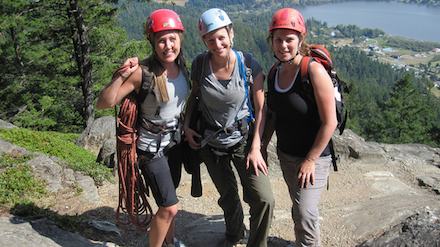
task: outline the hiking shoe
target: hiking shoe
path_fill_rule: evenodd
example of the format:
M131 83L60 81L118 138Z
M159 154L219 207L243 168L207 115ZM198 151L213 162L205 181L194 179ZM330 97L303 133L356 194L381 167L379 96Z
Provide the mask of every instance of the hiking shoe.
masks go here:
M238 236L234 236L227 233L225 233L225 237L227 242L231 242L231 243L235 244L241 241L246 238L248 234L247 235L247 230L245 225L243 223L242 228L240 234Z
M230 235L226 234L225 235L225 241L219 246L224 247L239 247L246 246L248 241L248 232L245 226L243 226L242 233L237 237L231 237Z
M167 244L166 241L164 241L162 247L186 247L186 245L181 241L175 238L173 238L173 243Z
M231 242L227 240L224 241L224 242L217 246L220 247L235 247L236 245L236 244Z
M247 244L247 239L243 239L236 242L231 242L227 240L224 241L224 242L217 246L218 247L245 247Z

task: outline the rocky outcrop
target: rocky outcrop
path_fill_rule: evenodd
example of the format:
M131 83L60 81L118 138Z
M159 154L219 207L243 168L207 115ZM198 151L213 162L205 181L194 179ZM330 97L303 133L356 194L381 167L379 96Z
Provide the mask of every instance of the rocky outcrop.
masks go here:
M415 215L409 217L401 223L393 227L382 235L380 237L366 241L357 246L361 247L372 247L395 246L410 246L415 247L436 246L440 246L440 221L438 212L434 212L428 207L424 212L415 214Z
M402 242L409 246L439 246L440 212L440 149L418 144L402 144L396 145L368 142L347 129L343 135L334 135L335 148L338 158L339 171L330 173L330 188L331 196L323 195L321 212L324 235L335 238L327 241L333 246L355 246L354 241L361 246L399 246ZM78 184L84 191L77 199L89 204L100 205L100 199L97 188L91 179L64 167L63 162L54 157L47 157L41 154L35 153L35 158L27 162L35 169L37 175L49 181L48 187L52 192L60 191L63 187ZM23 246L8 244L20 241L21 236L34 236L36 240L26 242L29 247L45 245L46 246L69 246L57 238L63 236L79 243L85 240L71 233L56 231L58 237L42 240L46 236L53 236L54 229L49 225L45 231L43 225L48 221L24 221L8 216L1 218L0 225L1 229L9 229L0 234L0 246ZM92 127L85 130L78 139L77 143L98 155L100 160L114 161L114 118L106 117L96 120ZM209 240L213 235L221 239L223 226L221 216L208 215L185 225L188 246L211 246ZM281 173L278 168L275 148L276 138L274 137L269 148L270 175L276 189L278 183L283 184ZM275 211L274 229L282 228L291 223L289 210ZM31 152L0 139L0 156L5 152L26 153ZM286 246L286 241L271 237L269 246ZM348 233L353 242L339 242L338 239L347 239L340 236ZM180 198L185 205L185 200L194 200L185 196ZM191 180L183 178L184 183ZM285 199L285 193L279 196ZM274 190L275 195L281 194ZM84 246L92 242L85 242Z
M97 187L93 179L89 176L84 175L80 172L76 172L65 166L63 161L56 157L49 157L37 152L31 152L23 148L0 139L0 157L5 153L19 154L23 155L32 154L34 157L24 164L30 165L35 175L45 180L47 184L46 189L51 192L56 193L66 187L70 187L77 186L81 188L83 192L80 199L97 205L101 204L98 194ZM0 122L0 129L5 125Z
M420 144L385 144L374 142L367 142L350 130L346 130L343 135L334 135L333 138L335 145L335 150L341 164L349 164L354 166L365 165L378 165L382 166L389 165L402 165L411 166L419 170L416 178L419 182L421 186L425 186L440 194L440 177L439 173L440 163L440 149Z

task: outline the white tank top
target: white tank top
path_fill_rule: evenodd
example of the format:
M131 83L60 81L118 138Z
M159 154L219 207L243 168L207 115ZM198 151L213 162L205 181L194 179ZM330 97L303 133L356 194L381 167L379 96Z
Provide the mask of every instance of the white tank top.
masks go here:
M149 93L144 101L140 106L138 118L142 118L161 126L170 127L177 126L181 114L184 109L186 100L189 94L189 86L182 71L180 71L179 76L175 79L166 78L166 86L169 98L169 102L157 102L154 93ZM157 145L158 135L151 132L138 125L138 131L139 137L137 141L137 148L138 148L144 151L155 153L157 152ZM168 145L171 141L172 136L170 132L162 135L160 143L160 147L159 151ZM160 114L156 117L156 111L158 106L160 106Z

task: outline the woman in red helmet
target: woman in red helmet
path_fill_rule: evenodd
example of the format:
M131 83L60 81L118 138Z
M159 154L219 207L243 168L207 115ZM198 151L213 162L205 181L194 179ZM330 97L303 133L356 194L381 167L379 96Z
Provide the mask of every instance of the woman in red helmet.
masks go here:
M266 150L267 145L274 130L277 134L277 152L284 178L288 186L293 205L292 210L292 217L294 221L295 239L295 246L321 246L318 207L319 199L327 181L331 164L331 157L328 144L337 125L335 109L335 101L332 81L324 67L316 61L311 62L308 69L313 90L311 97L303 92L300 67L303 56L309 55L309 45L303 40L306 33L305 22L302 16L296 9L286 8L278 11L272 19L267 40L273 51L275 56L280 62L274 73L269 74L268 81L268 94L267 98L268 112L262 149Z
M170 144L176 141L176 131L180 117L185 105L185 101L189 93L189 83L187 77L184 59L182 53L183 33L184 29L180 17L173 11L166 9L162 9L152 12L147 21L146 34L153 48L153 54L148 58L139 62L137 57L127 59L119 73L112 80L100 93L97 104L98 110L113 107L132 91L138 93L141 87L143 74L141 64L154 75L151 84L152 92L148 94L144 101L140 103L139 116L141 120L138 129L137 150L140 169L151 190L159 208L152 220L149 235L149 243L151 247L168 246L186 246L174 238L174 218L178 211L178 200L175 189L178 185L178 176L172 176L173 171L168 166L166 151ZM160 126L165 128L154 128Z

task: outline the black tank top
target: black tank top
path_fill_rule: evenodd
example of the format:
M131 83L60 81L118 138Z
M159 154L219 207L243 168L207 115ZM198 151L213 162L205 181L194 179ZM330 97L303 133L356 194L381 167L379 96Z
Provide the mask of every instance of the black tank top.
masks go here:
M321 125L321 121L319 115L316 103L311 96L314 92L305 92L299 75L297 76L292 87L286 92L279 92L275 90L275 78L278 73L273 73L276 75L272 78L268 78L268 88L267 103L269 108L276 113L276 119L275 128L278 141L277 146L282 152L299 157L305 157L311 148ZM321 156L330 155L330 150L328 144Z

